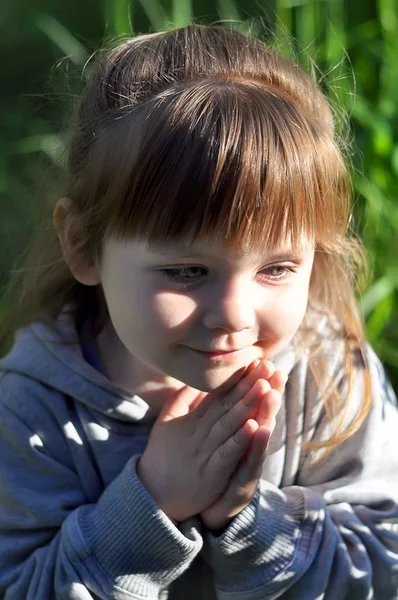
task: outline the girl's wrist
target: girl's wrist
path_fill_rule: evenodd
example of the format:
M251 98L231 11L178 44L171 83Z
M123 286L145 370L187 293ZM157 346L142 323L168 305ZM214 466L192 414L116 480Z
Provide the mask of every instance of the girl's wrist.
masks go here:
M232 522L233 518L229 518L222 521L224 522L217 523L217 525L210 525L210 526L206 524L205 520L201 519L203 524L207 530L208 531L215 537L219 537L223 534L230 524Z

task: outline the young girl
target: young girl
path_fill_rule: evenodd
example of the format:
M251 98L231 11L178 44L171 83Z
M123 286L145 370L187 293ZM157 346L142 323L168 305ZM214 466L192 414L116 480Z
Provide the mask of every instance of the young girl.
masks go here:
M98 58L80 104L70 147L64 197L55 204L53 241L44 238L40 269L28 270L14 314L7 318L8 330L18 329L13 348L0 364L0 597L9 600L164 599L209 599L380 600L398 598L398 415L391 390L378 360L365 342L354 299L353 276L360 266L361 248L350 232L350 186L327 101L312 78L250 37L218 27L193 27L130 39Z

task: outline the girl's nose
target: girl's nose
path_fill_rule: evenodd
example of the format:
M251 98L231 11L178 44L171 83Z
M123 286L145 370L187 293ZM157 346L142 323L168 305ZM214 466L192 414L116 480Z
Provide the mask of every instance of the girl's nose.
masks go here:
M254 327L256 313L254 304L255 300L253 291L249 282L242 282L228 283L212 295L203 318L203 322L206 327L210 329L223 329L230 332L236 332Z

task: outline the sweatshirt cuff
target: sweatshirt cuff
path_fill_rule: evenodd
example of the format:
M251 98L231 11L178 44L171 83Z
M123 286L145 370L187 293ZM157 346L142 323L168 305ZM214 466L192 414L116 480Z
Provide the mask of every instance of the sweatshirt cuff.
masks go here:
M296 555L303 543L306 548L313 533L314 524L306 513L305 498L302 487L288 487L289 493L285 493L269 482L261 480L253 499L233 520L222 534L218 538L208 531L205 534L205 544L204 548L206 559L211 565L215 574L215 580L220 599L232 593L247 593L247 598L257 598L255 591L261 586L264 598L264 586L267 586L267 593L272 594L274 583L282 577L284 572L296 562ZM251 589L255 594L250 594Z
M201 549L203 544L199 519L193 518L175 525L158 506L142 484L136 472L136 465L139 457L136 456L129 460L122 472L105 490L96 504L83 507L76 512L76 526L80 531L81 542L78 554L80 560L84 559L92 563L94 558L101 571L100 579L109 579L110 590L116 586L136 596L144 598L158 598L159 588L167 586L184 572Z

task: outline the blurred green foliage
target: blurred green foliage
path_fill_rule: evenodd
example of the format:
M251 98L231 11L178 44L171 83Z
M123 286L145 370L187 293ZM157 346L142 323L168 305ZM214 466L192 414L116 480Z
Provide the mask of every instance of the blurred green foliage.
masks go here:
M337 121L344 123L344 113L351 120L351 136L347 139L353 165L356 225L367 246L373 275L360 302L366 322L368 338L386 365L394 385L398 388L398 15L396 0L322 0L276 0L269 2L254 0L97 0L13 0L5 0L0 7L0 49L2 72L0 95L1 120L0 125L0 286L6 284L14 257L24 249L31 231L37 227L41 216L48 208L53 183L61 172L67 129L66 119L73 103L82 68L92 53L106 38L131 33L138 33L184 25L192 21L210 23L219 20L233 21L236 27L251 30L260 36L275 37L279 49L289 54L293 51L306 67L314 68L335 109Z

